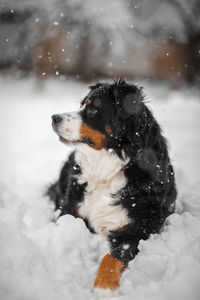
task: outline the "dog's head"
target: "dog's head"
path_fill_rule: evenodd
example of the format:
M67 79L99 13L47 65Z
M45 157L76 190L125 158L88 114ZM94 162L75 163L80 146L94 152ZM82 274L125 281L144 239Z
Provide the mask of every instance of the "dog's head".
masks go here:
M148 142L150 143L152 138L148 133L153 123L153 127L157 126L152 115L145 105L143 99L142 89L137 87L136 85L126 83L125 80L119 79L110 84L106 83L98 83L90 87L90 91L86 97L81 102L81 106L80 110L71 113L57 114L52 116L52 124L55 131L59 136L61 141L68 144L73 144L78 147L81 144L86 144L97 150L106 149L106 150L113 149L119 156L123 157L123 153L127 156L134 156L140 148L145 147Z

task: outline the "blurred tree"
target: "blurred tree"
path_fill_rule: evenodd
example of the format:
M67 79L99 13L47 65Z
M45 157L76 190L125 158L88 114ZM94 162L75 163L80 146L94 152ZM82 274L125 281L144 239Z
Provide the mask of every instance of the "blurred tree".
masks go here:
M199 81L197 82L200 83L200 17L199 19L200 13L200 1L198 0L187 1L173 0L169 0L169 2L179 14L184 26L184 32L185 34L188 47L188 53L189 57L188 62L186 76L187 76L187 80L191 83L195 81Z
M187 54L185 50L183 55L187 55L187 63L184 65L186 78L188 82L192 82L196 81L200 84L200 6L200 0L162 0L164 1L156 0L147 1L143 0L136 0L129 3L131 3L130 7L135 21L135 35L137 35L138 39L146 39L155 42L159 40L164 43L171 43L178 42L187 45Z
M13 57L14 64L18 61L23 61L23 57L29 57L35 67L36 73L40 75L49 73L60 74L72 74L81 79L90 79L97 76L111 76L121 69L118 65L125 63L130 53L134 54L135 46L142 51L145 46L147 51L152 52L156 44L160 47L159 58L156 69L166 77L169 67L184 75L189 82L200 81L200 20L199 16L200 10L200 0L153 0L149 1L143 0L130 0L126 1L120 0L46 0L5 0L0 5L0 22L2 22L4 14L23 15L29 11L29 17L17 27L17 38L10 36L10 42L3 51ZM167 59L167 49L172 49L173 53L171 60ZM135 75L133 66L133 71L126 71L131 75ZM146 59L153 60L152 56L148 54ZM17 21L13 18L13 23L16 27ZM130 70L130 61L126 62ZM140 58L142 67L143 59ZM160 71L163 65L163 73ZM181 60L177 56L182 56Z

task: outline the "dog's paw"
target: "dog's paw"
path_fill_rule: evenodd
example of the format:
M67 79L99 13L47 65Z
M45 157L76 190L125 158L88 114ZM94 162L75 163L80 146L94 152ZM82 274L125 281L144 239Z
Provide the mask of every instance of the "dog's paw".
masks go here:
M123 270L123 262L114 257L110 254L107 254L102 260L99 268L97 274L94 284L95 292L96 296L98 299L103 298L110 298L114 296L118 295L119 291L121 274Z
M96 299L111 298L115 296L118 296L119 292L119 288L118 288L114 290L108 289L109 288L104 289L104 288L95 287L94 291L95 293Z

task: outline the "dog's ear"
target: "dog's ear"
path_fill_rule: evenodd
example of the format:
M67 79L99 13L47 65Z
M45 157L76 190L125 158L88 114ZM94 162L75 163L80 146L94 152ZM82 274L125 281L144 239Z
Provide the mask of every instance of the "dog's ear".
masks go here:
M139 113L142 109L144 105L143 102L143 97L142 88L138 88L137 86L133 85L123 84L125 85L119 85L114 87L113 92L115 100L115 104L117 113L120 118L125 119L132 115L135 115Z

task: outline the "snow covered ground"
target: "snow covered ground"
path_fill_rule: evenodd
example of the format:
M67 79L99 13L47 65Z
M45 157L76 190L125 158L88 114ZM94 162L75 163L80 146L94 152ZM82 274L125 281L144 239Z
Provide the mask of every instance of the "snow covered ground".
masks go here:
M65 215L56 224L50 221L54 215L53 208L44 195L46 187L57 178L60 168L70 149L59 142L57 136L52 132L50 116L58 112L70 111L79 107L79 102L87 91L87 86L73 81L62 81L48 80L43 89L38 89L33 81L29 79L17 80L10 78L0 78L1 97L0 102L0 139L1 143L0 152L0 282L0 300L45 300L70 299L90 300L95 299L93 292L93 282L100 260L108 252L108 246L103 237L90 234L82 220ZM166 225L160 235L152 235L149 240L140 242L140 253L130 264L129 269L122 275L120 295L113 299L124 300L134 299L139 300L200 300L200 158L200 137L199 133L200 123L200 102L196 90L171 91L165 87L161 87L154 85L147 85L146 93L150 101L149 105L162 126L163 130L169 141L171 158L175 167L179 196L178 195L177 213L169 217Z

